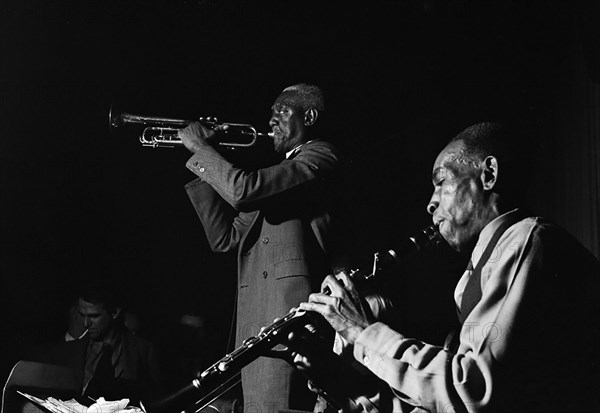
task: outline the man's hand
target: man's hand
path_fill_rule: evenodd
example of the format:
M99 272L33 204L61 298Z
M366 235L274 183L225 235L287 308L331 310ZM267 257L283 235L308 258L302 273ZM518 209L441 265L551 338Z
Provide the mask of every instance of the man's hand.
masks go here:
M208 141L214 138L216 132L204 126L198 122L193 122L185 128L178 131L178 137L182 142L185 147L193 153L195 153L202 147L209 145Z
M353 344L361 332L373 322L373 318L368 305L358 294L353 283L344 272L337 275L340 280L330 274L323 282L321 287L321 291L331 290L331 295L327 295L322 293L314 293L309 296L309 302L300 304L298 308L309 311L314 311L321 314L333 328L337 332L348 341L349 344Z
M329 330L329 327L322 318L317 319L315 314L312 320L308 320L304 323L297 324L287 330L283 330L278 334L279 340L279 344L275 347L266 351L263 355L267 357L283 359L301 370L309 369L310 365L308 360L313 353L325 350L331 351L331 343L321 332L317 326L323 327ZM260 329L259 336L269 327L265 326ZM297 308L291 308L290 313L299 311ZM273 324L277 323L282 319L275 318Z

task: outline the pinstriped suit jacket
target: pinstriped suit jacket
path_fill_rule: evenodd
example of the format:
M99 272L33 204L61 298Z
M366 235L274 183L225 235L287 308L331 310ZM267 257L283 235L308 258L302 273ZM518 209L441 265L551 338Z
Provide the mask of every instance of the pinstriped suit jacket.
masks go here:
M319 287L321 280L329 271L327 256L330 218L328 198L331 194L330 181L338 165L338 157L333 146L328 142L317 140L303 144L293 156L276 165L251 172L236 168L211 147L203 148L189 159L186 166L199 177L185 186L186 190L201 221L211 248L217 252L238 251L238 298L236 340L238 347L244 339L256 335L261 327L272 323L274 318L281 317ZM275 411L288 408L312 409L313 397L308 401L294 402L294 398L306 391L306 384L300 379L296 390L293 370L282 361L260 358L242 371L242 381L245 408L260 411Z

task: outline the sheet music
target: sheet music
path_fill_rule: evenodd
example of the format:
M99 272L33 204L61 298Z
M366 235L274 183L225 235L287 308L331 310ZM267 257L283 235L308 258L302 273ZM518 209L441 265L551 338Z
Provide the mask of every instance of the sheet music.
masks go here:
M107 401L101 397L97 399L95 403L88 407L78 402L74 399L64 401L51 397L43 399L37 397L17 390L17 392L29 400L53 413L144 413L139 407L129 406L129 399L125 399L113 401Z

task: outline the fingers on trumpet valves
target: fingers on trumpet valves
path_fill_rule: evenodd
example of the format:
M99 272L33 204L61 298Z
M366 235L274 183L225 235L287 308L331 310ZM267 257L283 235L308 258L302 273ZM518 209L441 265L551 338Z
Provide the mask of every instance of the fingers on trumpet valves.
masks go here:
M205 125L212 126L216 125L218 122L218 121L217 117L207 116L209 117L201 117L199 118L199 122Z

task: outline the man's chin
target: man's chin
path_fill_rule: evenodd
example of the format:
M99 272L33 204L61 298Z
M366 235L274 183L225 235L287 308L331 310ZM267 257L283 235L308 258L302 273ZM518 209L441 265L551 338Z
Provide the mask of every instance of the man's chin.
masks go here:
M99 333L95 332L90 332L89 334L89 338L93 341L99 341L103 338L102 337Z
M453 249L458 252L464 252L465 248L464 244L459 241L458 237L455 236L457 235L445 233L441 227L440 229L440 234L447 244Z
M273 147L276 152L279 152L281 148L281 142L276 136L273 140Z
M457 243L453 240L449 240L446 238L442 236L448 245L453 249L458 252L462 252L463 251L463 247L459 244Z
M273 147L273 148L275 152L280 154L285 155L287 151L283 145L275 143Z
M446 241L450 247L459 253L464 254L470 254L473 250L476 244L476 239L472 240L466 240L459 237L451 237L447 238L442 235L442 236Z

